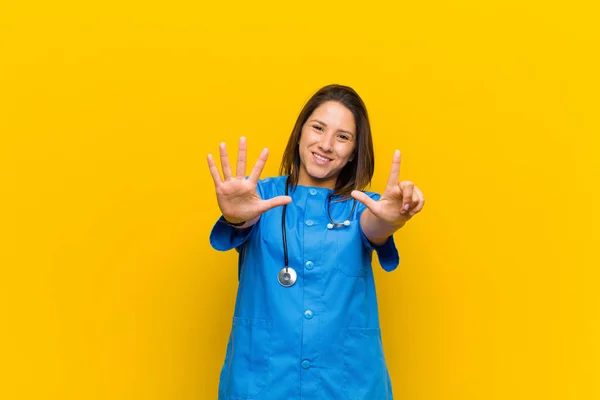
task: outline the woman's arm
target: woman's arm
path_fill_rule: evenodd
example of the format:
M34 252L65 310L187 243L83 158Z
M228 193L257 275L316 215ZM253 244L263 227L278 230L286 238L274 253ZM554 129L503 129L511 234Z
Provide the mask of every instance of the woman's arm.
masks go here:
M406 223L404 222L398 225L391 225L375 216L368 208L362 214L360 220L361 227L369 242L375 246L382 246L388 239L392 235Z

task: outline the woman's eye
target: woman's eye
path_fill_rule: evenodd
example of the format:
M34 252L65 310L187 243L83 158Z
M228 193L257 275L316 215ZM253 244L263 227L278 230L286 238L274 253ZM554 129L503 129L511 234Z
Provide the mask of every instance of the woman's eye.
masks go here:
M348 140L350 139L349 136L345 135L339 135L339 138L343 140Z
M321 126L317 125L313 125L313 128L317 130L322 131L323 129Z

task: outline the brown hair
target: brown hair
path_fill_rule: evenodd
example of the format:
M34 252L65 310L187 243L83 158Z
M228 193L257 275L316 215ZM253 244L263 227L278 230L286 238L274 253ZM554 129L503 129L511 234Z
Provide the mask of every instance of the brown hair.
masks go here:
M300 158L298 145L304 124L317 107L328 101L335 101L340 103L350 110L354 117L357 136L355 148L350 160L339 173L334 190L334 195L349 196L352 190L362 190L370 184L374 171L374 153L370 125L366 106L355 90L348 86L332 84L321 88L307 101L300 113L293 128L283 155L280 167L280 174L289 176L287 182L292 188L296 186L299 178Z

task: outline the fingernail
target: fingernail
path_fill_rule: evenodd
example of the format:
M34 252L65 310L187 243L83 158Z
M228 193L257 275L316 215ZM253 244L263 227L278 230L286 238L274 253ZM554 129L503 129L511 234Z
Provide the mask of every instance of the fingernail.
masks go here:
M407 204L404 205L404 210L408 210L409 206L408 202Z

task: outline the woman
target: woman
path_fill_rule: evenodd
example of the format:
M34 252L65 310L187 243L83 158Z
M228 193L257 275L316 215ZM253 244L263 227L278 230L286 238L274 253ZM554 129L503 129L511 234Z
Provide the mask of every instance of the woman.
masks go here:
M281 176L259 179L268 155L267 149L263 150L250 175L246 178L246 141L240 138L236 171L234 176L224 142L220 147L222 178L212 156L208 154L208 162L222 215L213 227L210 237L212 247L223 252L234 248L239 252L238 273L239 282L232 328L220 377L219 400L242 399L345 399L368 400L392 399L392 390L382 346L376 294L371 262L373 250L377 252L380 264L387 272L395 269L400 261L392 234L423 208L424 199L420 190L409 181L398 182L400 169L400 151L395 151L389 178L383 194L362 191L371 181L374 170L374 158L370 126L365 104L351 87L330 84L315 93L301 111L288 142L281 166Z

